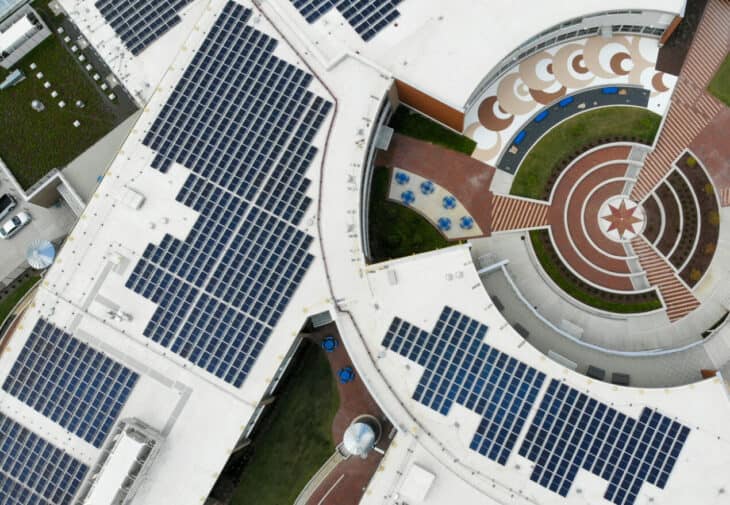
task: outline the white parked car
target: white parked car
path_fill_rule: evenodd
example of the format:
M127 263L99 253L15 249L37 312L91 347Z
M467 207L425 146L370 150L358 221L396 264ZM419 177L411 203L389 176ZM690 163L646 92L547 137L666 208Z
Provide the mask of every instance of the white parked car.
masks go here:
M10 219L4 222L0 228L0 238L7 239L14 235L29 223L31 222L32 218L27 212L23 211L14 216Z

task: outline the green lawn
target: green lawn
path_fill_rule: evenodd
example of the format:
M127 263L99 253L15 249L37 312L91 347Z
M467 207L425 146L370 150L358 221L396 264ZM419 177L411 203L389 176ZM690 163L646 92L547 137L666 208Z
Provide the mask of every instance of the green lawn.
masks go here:
M310 479L335 450L331 432L332 422L339 406L339 397L334 376L323 351L313 343L305 342L302 356L297 361L286 383L280 391L272 411L264 420L254 437L252 453L243 471L240 483L229 505L290 505Z
M412 137L439 145L469 155L474 151L476 144L474 141L447 128L432 120L427 117L404 106L400 106L396 111L391 119L390 126L397 132Z
M603 310L616 313L641 313L658 309L662 306L660 300L640 302L613 302L602 299L584 290L582 286L575 284L573 280L564 274L559 265L555 263L552 254L548 251L540 238L541 234L547 234L546 230L535 230L530 232L530 240L538 260L546 273L558 286L575 299L587 305Z
M715 96L729 106L730 106L730 54L728 54L716 73L709 85L708 90Z
M17 85L0 92L0 156L11 170L20 184L27 189L53 168L62 168L111 130L129 115L128 111L119 111L102 93L98 86L65 47L58 35L54 33L21 60L13 69L20 68L27 78ZM45 105L45 111L37 112L31 108L31 102L36 99ZM41 9L44 18L55 22L56 18L48 18L47 9ZM84 102L85 106L82 110L74 106L77 100ZM4 79L8 72L0 68L0 80ZM42 79L37 79L35 74L40 71L45 75ZM65 109L58 106L60 99L66 102ZM77 128L71 124L77 119L82 125ZM37 69L32 71L29 67L30 63L36 63ZM47 89L42 85L47 81L51 83L51 88ZM51 95L53 89L60 95L54 99Z
M616 106L587 111L574 116L556 126L534 145L522 162L513 181L510 194L537 199L545 199L547 186L552 174L560 169L561 161L590 144L605 138L626 136L640 138L646 143L651 143L655 136L662 117L643 108Z
M0 301L0 325L10 313L15 306L30 289L37 283L40 278L37 274L21 282L16 289Z
M387 168L379 167L374 170L372 182L369 206L369 234L371 255L374 262L378 262L442 248L449 245L447 241L430 222L416 212L404 206L387 200L388 187L390 178L390 172Z

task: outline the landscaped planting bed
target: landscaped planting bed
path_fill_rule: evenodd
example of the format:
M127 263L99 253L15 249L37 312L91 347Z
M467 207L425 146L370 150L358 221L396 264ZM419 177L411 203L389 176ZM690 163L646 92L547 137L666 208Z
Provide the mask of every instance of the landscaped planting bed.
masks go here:
M677 166L687 178L698 200L700 217L698 221L700 228L697 246L684 269L679 273L688 285L693 286L700 280L711 264L719 239L719 208L713 185L699 161L692 157L689 153L685 153L677 162Z
M667 183L673 188L678 198L681 209L682 219L682 227L678 241L669 259L676 269L681 269L687 259L695 246L698 227L697 205L691 188L681 174L675 170L671 173L667 179Z
M563 262L555 249L547 230L535 230L530 233L531 244L538 260L546 274L566 293L584 304L606 311L618 313L640 313L659 309L662 305L654 290L636 294L619 294L598 289L586 283L576 276Z

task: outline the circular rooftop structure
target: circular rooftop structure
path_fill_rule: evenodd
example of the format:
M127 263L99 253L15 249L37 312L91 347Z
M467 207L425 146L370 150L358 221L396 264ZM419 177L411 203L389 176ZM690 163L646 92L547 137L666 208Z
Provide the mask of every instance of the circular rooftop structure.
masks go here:
M371 424L363 421L358 421L350 425L345 432L343 438L343 447L348 454L364 458L373 450L377 441L377 433Z
M51 266L56 256L56 251L54 246L49 240L40 239L32 242L27 249L26 258L29 265L36 270L43 270Z

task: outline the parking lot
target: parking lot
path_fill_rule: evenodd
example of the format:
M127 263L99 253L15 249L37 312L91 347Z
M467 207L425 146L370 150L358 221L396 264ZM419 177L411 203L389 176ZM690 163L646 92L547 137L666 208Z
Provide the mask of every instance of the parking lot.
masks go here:
M28 212L32 217L32 221L15 235L9 239L4 240L0 239L0 287L4 286L29 267L25 259L27 249L30 243L37 239L46 239L56 243L68 234L76 221L76 217L64 202L59 198L59 203L50 208L41 207L24 201L23 197L16 192L10 182L4 176L0 174L0 194L10 193L17 200L17 206L9 215L2 219L2 223L22 210Z

